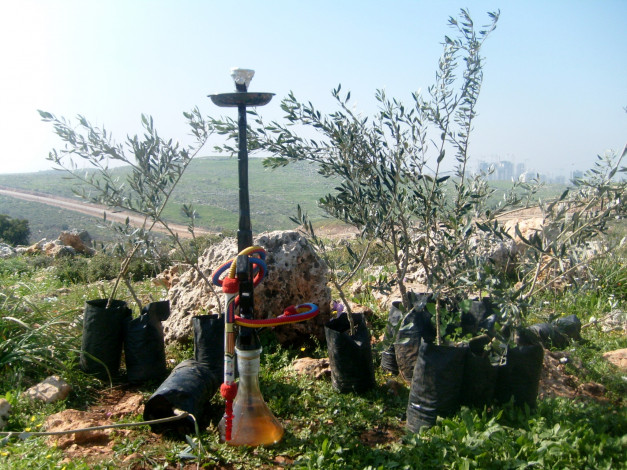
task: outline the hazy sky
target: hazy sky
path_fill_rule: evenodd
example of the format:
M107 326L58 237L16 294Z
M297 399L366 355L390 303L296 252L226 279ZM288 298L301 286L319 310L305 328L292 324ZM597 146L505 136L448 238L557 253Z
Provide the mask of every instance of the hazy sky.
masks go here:
M425 1L318 0L314 1L190 0L0 0L0 173L29 172L52 168L46 159L49 149L60 144L49 125L40 121L37 108L70 118L80 114L112 131L119 140L140 130L140 113L151 114L161 135L184 141L188 133L182 113L197 105L204 114L220 115L226 112L212 105L206 94L234 90L228 70L235 66L257 70L249 90L274 92L278 96L260 112L269 119L280 117L279 100L292 89L298 97L331 111L330 91L339 83L352 93L352 101L367 115L377 109L373 94L378 87L408 103L412 92L432 84L444 34L451 34L446 20L466 6L477 24L488 22L487 11L502 10L499 25L484 47L485 75L471 147L472 160L508 159L548 173L590 168L596 155L608 149L621 150L627 141L627 0Z

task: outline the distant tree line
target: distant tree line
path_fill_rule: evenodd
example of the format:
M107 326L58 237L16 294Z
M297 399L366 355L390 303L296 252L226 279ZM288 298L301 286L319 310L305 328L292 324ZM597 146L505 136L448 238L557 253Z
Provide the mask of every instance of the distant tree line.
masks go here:
M0 214L0 241L13 245L27 245L30 234L29 222L24 219L13 219L7 215L3 214Z

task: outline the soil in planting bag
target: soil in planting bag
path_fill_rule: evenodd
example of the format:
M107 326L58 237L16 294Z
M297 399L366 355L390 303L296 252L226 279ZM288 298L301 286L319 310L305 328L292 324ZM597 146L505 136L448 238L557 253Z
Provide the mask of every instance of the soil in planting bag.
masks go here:
M354 335L350 335L347 313L343 313L325 324L325 334L327 343L331 372L332 384L335 389L341 393L350 392L365 392L375 386L374 368L371 345L371 335L366 325L364 315L359 313L352 314L356 328Z
M535 338L537 342L541 343L544 347L549 348L563 349L567 347L569 343L569 340L567 336L563 335L555 325L548 323L541 323L532 325L526 328L526 331L532 334Z
M207 413L209 409L209 402L222 382L222 377L211 372L208 365L190 359L182 362L175 367L167 378L147 401L144 408L144 420L151 420L170 417L180 414L179 410L188 412L194 416L198 422L200 429L204 429L208 423ZM182 419L170 422L151 425L152 430L159 433L170 432L180 435L195 434L194 421L190 416Z
M481 408L491 404L493 399L497 373L497 369L493 367L487 354L483 347L491 340L488 338L475 338L469 342L469 350L467 354L464 370L461 397L461 404L465 406Z
M581 322L575 314L571 314L571 315L557 319L554 322L555 327L557 328L559 332L576 341L581 340L581 329L582 327Z
M418 432L423 427L428 427L434 425L438 416L448 416L458 411L460 404L460 396L463 378L465 361L468 350L468 347L438 346L432 343L423 342L420 347L418 358L416 362L411 385L407 411L407 427L413 432Z
M544 350L542 345L537 344L533 345L521 345L508 349L505 365L497 367L497 379L495 387L495 401L502 403L507 403L513 396L515 405L522 406L526 404L533 410L536 406L540 377L543 365Z
M125 345L125 357L128 381L132 383L139 383L154 380L162 380L167 373L163 327L161 322L166 320L170 314L170 306L169 301L157 301L144 306L139 317L133 319L126 324Z
M409 383L411 382L420 346L423 341L429 342L433 342L435 338L436 332L435 328L431 322L431 315L426 308L426 303L430 300L430 296L426 294L413 295L412 304L413 306L409 313L402 319L400 328L398 329L397 338L394 344L396 360L399 372L402 378Z
M106 308L109 299L97 299L86 301L84 309L83 330L80 358L80 367L85 373L93 374L102 380L109 380L109 375L113 378L118 376L119 372L125 327L127 322L131 319L132 312L124 301L118 300L112 300L110 307Z
M194 359L198 362L208 365L211 371L222 378L224 367L224 318L216 313L211 315L204 315L194 316L192 320L194 335Z

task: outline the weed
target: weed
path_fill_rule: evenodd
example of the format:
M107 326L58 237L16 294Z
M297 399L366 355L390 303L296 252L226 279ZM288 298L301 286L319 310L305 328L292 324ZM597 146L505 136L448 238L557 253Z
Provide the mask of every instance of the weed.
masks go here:
M54 264L55 272L58 279L65 285L73 284L86 283L88 279L88 263L87 259L80 257L73 258L71 257L63 257L56 260Z

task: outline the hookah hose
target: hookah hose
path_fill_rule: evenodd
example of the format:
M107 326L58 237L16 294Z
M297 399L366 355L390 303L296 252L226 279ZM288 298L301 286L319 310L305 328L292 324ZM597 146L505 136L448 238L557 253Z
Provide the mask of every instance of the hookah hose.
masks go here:
M220 388L221 395L225 400L225 440L230 442L231 438L233 411L232 405L237 392L234 374L235 338L234 325L251 328L273 327L307 320L316 316L319 312L318 306L311 303L305 303L295 306L288 306L281 315L275 318L261 319L252 319L240 317L234 313L239 303L239 281L236 276L236 257L222 264L212 275L212 282L221 287L226 297L224 371L224 381ZM241 251L238 256L246 255L253 266L253 287L257 286L263 279L267 271L267 267L265 261L266 253L264 249L258 246L251 246ZM228 268L228 273L223 279L219 278Z

